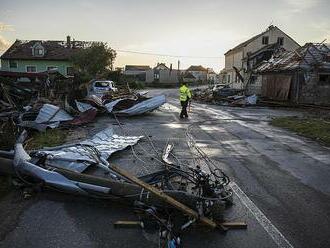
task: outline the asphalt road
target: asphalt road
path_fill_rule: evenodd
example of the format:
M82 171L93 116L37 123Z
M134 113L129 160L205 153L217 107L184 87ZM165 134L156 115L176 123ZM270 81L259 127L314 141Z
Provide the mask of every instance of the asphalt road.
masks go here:
M201 229L193 229L181 236L185 247L323 247L330 247L330 150L314 142L281 129L270 126L268 122L272 116L301 115L298 112L260 108L235 108L215 106L193 103L189 120L182 121L178 119L177 90L152 90L151 94L165 93L168 97L168 103L159 110L144 116L120 119L123 128L119 127L115 121L109 117L100 117L97 122L78 130L85 135L89 136L106 127L112 127L119 133L139 134L148 135L153 141L157 149L161 151L169 140L175 144L174 152L183 163L192 163L191 154L186 144L185 129L195 122L192 132L199 146L224 169L231 178L235 205L226 212L226 219L236 221L247 221L248 230L233 230L224 235L218 232ZM0 247L157 247L157 233L150 233L137 229L113 229L113 222L119 220L131 220L136 218L129 207L116 203L71 196L45 190L24 202L24 206L15 218L9 218L11 214L10 208L16 209L23 204L19 194L10 195L0 202L0 212L4 205L9 213L0 220L0 224L9 227L0 229ZM156 154L148 141L143 141L136 148L137 159L129 149L115 154L110 161L138 175L158 170L161 165L153 158Z

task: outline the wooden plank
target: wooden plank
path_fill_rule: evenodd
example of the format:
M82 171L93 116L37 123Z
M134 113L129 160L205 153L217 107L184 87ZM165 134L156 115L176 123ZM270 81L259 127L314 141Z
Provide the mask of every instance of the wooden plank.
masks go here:
M208 218L199 215L197 212L174 199L163 192L152 186L145 183L136 177L132 175L126 171L114 165L111 165L111 169L112 169L119 174L124 177L128 179L134 183L145 189L156 196L160 198L164 201L169 204L186 214L193 217L208 226L212 228L218 227L217 226L217 224Z
M116 221L114 224L115 227L118 228L122 227L127 228L135 228L140 227L140 228L142 227L143 229L143 223L140 221Z
M225 222L220 224L229 229L247 229L247 223L243 222Z

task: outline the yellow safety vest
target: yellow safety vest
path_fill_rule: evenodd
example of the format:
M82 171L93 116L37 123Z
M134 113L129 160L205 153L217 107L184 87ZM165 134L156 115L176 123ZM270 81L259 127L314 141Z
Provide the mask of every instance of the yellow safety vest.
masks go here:
M182 86L181 86L179 90L180 92L180 101L187 101L188 97L190 100L191 96L191 93L189 89L189 88L184 85Z

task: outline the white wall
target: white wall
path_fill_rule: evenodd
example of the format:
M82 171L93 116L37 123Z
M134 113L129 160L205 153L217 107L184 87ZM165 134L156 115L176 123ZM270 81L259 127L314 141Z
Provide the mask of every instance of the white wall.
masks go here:
M286 34L276 27L269 29L264 35L263 35L259 37L253 41L243 48L244 59L246 57L248 52L254 53L263 47L267 45L262 45L262 37L264 36L268 36L269 38L269 43L267 44L272 44L277 43L277 41L279 37L284 37L283 48L289 51L297 50L295 49L299 48L299 45L291 39Z
M276 43L279 37L283 37L284 39L283 46L286 50L291 51L296 50L300 46L290 38L286 34L276 27L271 28L264 34L251 42L244 47L236 50L238 51L231 52L225 56L225 70L228 76L230 74L230 83L232 87L242 89L243 87L242 82L237 82L240 80L236 78L236 73L233 69L233 65L234 66L239 69L240 73L244 78L246 76L242 69L243 67L242 59L246 57L248 52L253 53L257 51L266 45L262 43L262 36L268 36L269 38L268 44L272 44Z

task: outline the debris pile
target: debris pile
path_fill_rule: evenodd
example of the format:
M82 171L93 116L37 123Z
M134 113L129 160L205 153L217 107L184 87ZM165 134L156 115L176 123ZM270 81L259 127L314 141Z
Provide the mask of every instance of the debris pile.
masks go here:
M89 95L79 101L76 96L73 84L70 79L60 75L51 73L17 73L7 78L0 77L0 100L1 104L0 111L0 121L5 122L11 119L20 127L29 128L41 131L51 128L66 127L82 125L93 121L97 114L108 113L119 115L131 116L138 115L155 110L160 106L166 102L165 96L147 97L142 94L132 92L126 88L121 89L115 92L110 91L101 96ZM12 78L25 77L32 79L28 82L20 82L16 81ZM68 85L61 87L63 80Z
M254 95L247 96L243 94L243 90L235 89L227 87L222 87L224 88L213 88L215 89L207 88L203 89L199 88L193 90L193 99L199 102L230 106L242 106L255 105L257 102L257 97L258 96Z
M148 228L157 226L160 232L160 239L167 244L180 244L180 234L195 223L199 222L209 228L218 228L223 231L228 230L224 221L224 213L226 208L232 205L232 192L228 185L230 180L220 168L212 169L208 172L203 171L201 165L194 167L180 164L178 159L173 155L174 145L168 143L159 159L163 165L161 170L143 175L138 177L121 168L108 162L109 157L115 152L131 147L143 140L144 136L124 136L116 135L112 129L107 129L98 133L91 138L76 143L50 148L45 148L34 151L25 151L23 147L24 141L27 137L27 131L23 132L18 139L13 153L0 151L0 173L11 173L29 187L45 187L68 193L111 200L120 200L133 206L140 219L140 227ZM194 141L188 130L187 135L191 148L197 151L200 159L211 166L210 160L199 148L194 146ZM96 174L91 172L90 167L104 171ZM125 221L116 224L123 226ZM239 227L246 228L244 223Z

